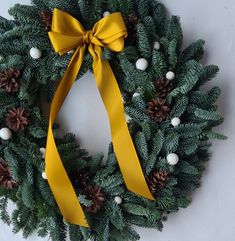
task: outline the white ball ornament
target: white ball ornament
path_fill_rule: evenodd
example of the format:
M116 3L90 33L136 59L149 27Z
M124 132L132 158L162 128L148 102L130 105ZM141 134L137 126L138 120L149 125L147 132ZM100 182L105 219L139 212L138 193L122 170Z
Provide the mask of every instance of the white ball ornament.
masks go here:
M137 93L137 92L133 94L134 99L135 97L139 97L140 95L140 93Z
M114 199L115 203L119 204L118 205L122 204L122 198L120 196L116 196Z
M1 129L0 130L0 137L1 139L7 141L5 140L9 140L12 136L12 132L9 128L5 128L5 127Z
M148 68L148 64L149 65L147 60L143 58L141 58L137 60L136 63L136 68L139 70L144 71Z
M167 155L167 160L168 164L173 166L177 164L179 161L179 156L178 155L174 153L171 153Z
M176 126L180 125L181 121L178 117L176 117L172 119L171 122L172 126L176 127Z
M42 54L42 51L39 49L35 47L32 47L30 50L30 55L33 59L37 59L41 58Z
M41 154L41 158L44 159L45 159L45 156L46 148L43 147L39 149L39 150Z
M159 42L157 41L155 41L154 44L154 49L156 50L160 50L161 46Z
M75 50L73 49L69 51L68 50L67 54L72 55L75 53Z
M0 55L0 60L1 62L4 58L4 57Z
M127 114L125 114L127 124L128 122L129 124L132 119L128 114Z
M166 79L169 80L174 80L175 78L175 73L172 71L170 71L166 73Z
M42 172L42 178L46 180L47 180L47 177L45 172Z
M110 15L111 13L109 11L105 11L103 14L103 17L106 17Z

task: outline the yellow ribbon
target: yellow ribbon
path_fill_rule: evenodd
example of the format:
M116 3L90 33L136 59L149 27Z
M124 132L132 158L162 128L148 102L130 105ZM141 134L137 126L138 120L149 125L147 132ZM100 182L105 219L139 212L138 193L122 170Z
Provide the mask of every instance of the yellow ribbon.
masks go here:
M56 117L79 72L87 45L89 51L93 58L93 69L96 82L107 111L110 123L113 144L115 153L125 182L128 189L137 194L150 199L154 199L150 192L143 174L126 122L122 97L114 75L108 62L102 59L102 48L105 47L113 51L118 52L122 51L124 47L124 39L127 35L125 24L120 13L115 13L103 18L94 25L93 29L86 32L80 22L65 12L58 9L54 9L52 26L52 30L49 34L50 39L55 51L62 55L75 48L76 50L65 73L57 89L51 105L48 132L45 160L46 162L46 173L49 184L60 210L65 219L71 223L86 227L89 227L85 216L75 192L60 158L53 135L52 127Z

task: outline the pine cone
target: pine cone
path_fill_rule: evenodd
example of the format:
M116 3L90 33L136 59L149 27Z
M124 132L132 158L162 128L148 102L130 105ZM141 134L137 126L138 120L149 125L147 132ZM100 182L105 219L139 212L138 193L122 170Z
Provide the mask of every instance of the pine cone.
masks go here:
M164 188L166 184L166 182L169 178L168 173L165 171L155 171L150 175L151 176L147 178L148 185L150 190L152 194L154 194L160 189Z
M16 184L16 182L12 179L11 175L7 162L2 159L0 159L0 187L5 187L3 188L9 189L11 190Z
M48 32L51 31L52 23L52 13L49 11L44 10L40 12L40 14L41 20L44 26L46 31Z
M8 112L6 115L5 120L6 126L15 131L21 131L25 129L29 122L28 119L29 114L24 108L20 107L18 108L14 108L8 111Z
M90 179L89 174L89 172L87 168L85 168L80 171L81 172L76 171L73 175L72 180L73 178L73 182L76 187L86 187Z
M168 80L166 80L162 78L161 79L157 79L154 83L155 88L156 92L158 98L165 98L169 92L170 92L172 88L172 83Z
M105 197L103 193L99 187L95 186L89 186L85 189L85 193L88 199L91 200L92 200L92 205L90 207L86 207L86 209L88 212L95 213L99 210L101 209L104 204L105 200Z
M16 69L11 69L13 68L6 70L0 72L0 88L4 89L5 91L9 93L13 92L17 92L18 91L20 87L20 83L21 71Z
M135 44L137 40L137 25L140 21L136 15L132 14L127 17L124 17L124 19L126 26L128 34L127 41L132 44Z
M154 119L155 121L160 122L161 122L166 119L167 116L170 111L170 110L165 100L160 98L156 98L158 99L154 99L147 103L147 105L148 109L146 111L149 117Z

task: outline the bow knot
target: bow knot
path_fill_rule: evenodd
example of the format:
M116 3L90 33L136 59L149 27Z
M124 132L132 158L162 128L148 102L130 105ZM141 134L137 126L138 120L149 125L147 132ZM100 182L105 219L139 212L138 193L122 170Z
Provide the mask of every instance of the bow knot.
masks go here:
M93 35L93 34L92 30L88 30L90 31L86 31L83 35L83 43L89 44L92 43Z

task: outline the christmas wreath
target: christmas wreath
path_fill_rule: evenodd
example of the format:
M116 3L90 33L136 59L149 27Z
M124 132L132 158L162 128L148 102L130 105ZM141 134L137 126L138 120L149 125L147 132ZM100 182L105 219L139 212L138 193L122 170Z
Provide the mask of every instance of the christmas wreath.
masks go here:
M211 145L210 139L226 139L223 135L213 131L214 127L220 125L224 119L218 114L216 102L220 94L220 88L214 87L207 92L200 87L214 78L218 71L218 67L213 65L203 67L199 62L203 56L203 40L196 41L184 50L181 49L183 37L179 19L176 15L169 18L163 4L153 0L67 0L33 0L31 6L17 4L8 11L15 20L0 18L0 217L7 224L12 224L14 232L22 231L25 238L35 231L42 237L49 235L52 240L65 240L68 232L71 241L85 240L116 241L138 240L139 236L133 228L133 225L161 230L168 214L188 206L190 202L189 194L198 187L206 162L209 158L208 150ZM75 79L79 79L86 71L93 71L100 92L108 113L112 132L112 142L107 160L100 155L90 157L86 150L82 149L73 134L66 134L62 139L58 134L59 125L54 123L59 110ZM45 101L52 103L49 118L43 111L42 105ZM6 211L9 199L17 205L11 215Z

